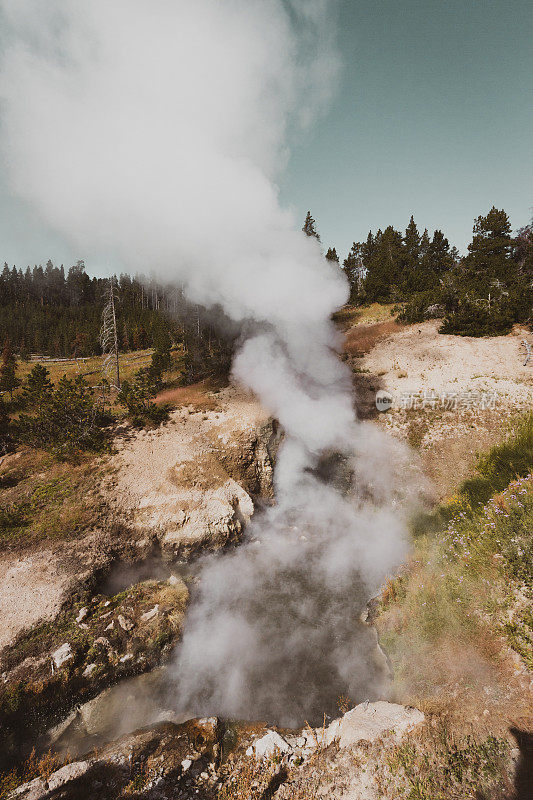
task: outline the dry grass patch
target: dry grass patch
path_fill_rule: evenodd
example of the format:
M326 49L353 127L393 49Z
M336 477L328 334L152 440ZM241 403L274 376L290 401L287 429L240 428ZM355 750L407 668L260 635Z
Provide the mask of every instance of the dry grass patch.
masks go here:
M155 399L158 404L168 403L175 407L192 406L195 411L205 411L217 409L218 405L216 399L212 393L212 387L209 381L204 381L186 386L181 386L165 389L158 394Z
M359 357L369 353L376 345L381 340L401 330L401 325L393 319L389 319L384 321L371 324L359 324L349 329L345 336L344 347L344 352L352 356Z
M103 462L88 455L81 457L77 463L58 462L49 454L29 448L5 458L0 469L0 549L26 547L44 539L55 540L76 536L96 522L103 503L98 498L97 484L104 468Z

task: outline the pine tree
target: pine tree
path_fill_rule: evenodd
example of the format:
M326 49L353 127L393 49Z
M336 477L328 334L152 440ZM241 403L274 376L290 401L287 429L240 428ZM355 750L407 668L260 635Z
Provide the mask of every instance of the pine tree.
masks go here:
M0 455L4 454L10 450L12 445L11 430L10 418L5 404L3 399L0 395Z
M453 267L453 261L450 252L450 246L448 240L441 231L437 229L434 232L433 238L429 246L428 255L430 269L438 275L441 275Z
M325 257L328 261L339 263L339 258L335 248L333 248L329 247Z
M16 359L12 352L9 338L6 338L2 355L2 360L0 366L0 392L9 392L11 401L13 398L13 390L20 386L20 380L16 375Z
M40 413L45 409L49 402L53 391L53 386L49 377L49 371L41 364L36 364L30 372L23 390L24 406L34 409Z
M388 302L399 299L399 288L403 275L403 242L401 233L395 230L392 226L388 226L383 233L379 229L373 241L373 253L368 265L368 269L363 286L367 300L374 302Z
M421 251L421 239L413 216L411 216L410 221L407 227L403 238L402 267L399 282L400 293L403 298L414 292L425 287L421 284L423 277L420 273Z
M314 237L320 242L320 237L316 229L316 224L314 219L311 215L311 211L308 211L306 217L302 230L307 236Z
M474 282L480 280L486 283L496 280L505 281L514 266L511 257L513 245L510 222L508 216L504 210L498 210L493 206L486 216L479 216L475 221L473 229L473 238L468 247L469 254L463 261L464 270Z
M343 263L343 269L348 279L350 286L350 302L356 302L359 298L365 273L365 269L363 261L363 254L364 244L354 242L346 258Z

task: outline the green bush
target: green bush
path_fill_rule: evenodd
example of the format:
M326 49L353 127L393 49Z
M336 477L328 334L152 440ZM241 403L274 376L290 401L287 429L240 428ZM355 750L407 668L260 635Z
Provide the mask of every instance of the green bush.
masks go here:
M158 390L158 382L153 380L148 369L137 372L133 382L124 381L117 399L119 403L125 406L133 424L141 427L147 424L157 425L168 419L169 406L167 404L157 405L153 400Z
M412 296L399 315L398 319L403 322L410 324L421 322L428 318L427 309L433 305L440 305L442 301L439 290L426 290L428 291L418 292Z
M77 452L85 450L101 451L105 446L108 439L101 425L106 421L101 419L94 400L94 392L81 376L71 379L63 376L54 388L44 374L39 375L39 387L36 386L34 370L30 374L26 390L34 410L33 415L21 414L17 424L18 435L21 441L36 447L48 450L59 458L70 458Z

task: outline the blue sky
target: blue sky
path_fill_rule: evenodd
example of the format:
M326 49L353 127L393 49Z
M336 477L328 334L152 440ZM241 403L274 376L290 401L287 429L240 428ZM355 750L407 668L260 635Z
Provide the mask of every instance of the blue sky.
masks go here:
M473 219L494 205L508 211L514 229L530 221L533 202L533 2L523 0L341 0L339 15L339 45L344 67L329 112L295 148L281 189L283 201L294 206L301 221L310 208L325 246L334 245L343 258L354 239L365 238L368 231L391 224L404 230L412 213L420 229L439 227L462 252L470 241Z

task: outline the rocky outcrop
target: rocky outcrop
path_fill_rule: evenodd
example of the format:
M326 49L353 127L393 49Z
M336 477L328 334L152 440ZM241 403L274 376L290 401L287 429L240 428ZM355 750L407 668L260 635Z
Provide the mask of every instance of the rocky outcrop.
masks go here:
M123 797L152 798L196 798L200 796L206 800L216 800L216 767L219 762L223 728L215 717L190 721L181 725L166 723L123 737L89 758L64 765L47 777L39 777L17 788L12 796L13 800L42 800L61 797L61 800L110 800Z
M206 800L218 798L302 798L320 797L374 800L381 797L369 766L371 758L369 748L376 744L382 747L391 746L425 720L420 711L393 704L379 702L359 705L326 728L286 732L255 725L225 725L216 718L191 720L181 725L166 723L128 735L109 745L93 756L61 767L46 778L37 778L19 788L14 796L23 800L43 800L54 797L59 787L62 800L108 799L128 797L190 800L200 797ZM311 773L315 773L312 795L306 791Z
M199 411L189 407L172 412L170 421L156 430L135 432L128 440L117 441L117 454L113 460L113 472L107 484L107 497L117 519L142 536L157 537L165 558L169 560L186 558L205 548L216 549L238 539L244 526L253 514L255 497L272 498L273 464L281 433L276 423L270 419L254 398L235 388L228 388L216 396L216 409Z
M174 577L168 581L149 581L135 585L113 597L95 596L86 601L82 607L73 606L57 618L54 625L44 624L20 639L14 647L4 651L1 664L3 681L0 690L0 722L3 746L0 752L0 766L5 768L18 759L28 738L34 740L59 717L64 718L74 706L85 702L116 681L153 669L171 650L181 633L185 609L188 599L188 589L182 581ZM53 738L62 734L58 729Z
M163 557L171 560L188 558L195 552L206 547L217 549L238 538L244 526L250 519L254 510L252 499L234 480L230 479L217 489L205 491L200 501L192 507L190 503L186 504L166 517L162 532L159 537ZM168 515L168 505L166 509Z

